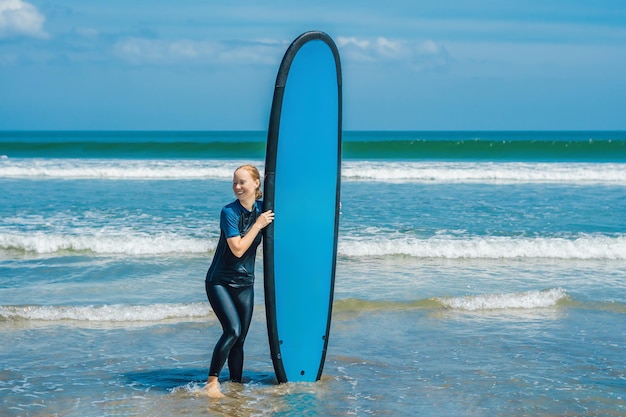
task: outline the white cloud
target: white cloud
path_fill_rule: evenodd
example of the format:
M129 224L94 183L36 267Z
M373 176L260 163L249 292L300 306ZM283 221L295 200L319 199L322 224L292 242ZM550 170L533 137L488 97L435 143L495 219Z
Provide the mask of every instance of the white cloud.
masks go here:
M253 63L268 64L275 64L280 57L280 52L283 48L282 42L265 39L251 42L222 42L189 40L185 39L179 40L164 40L141 38L129 38L118 41L113 47L114 54L134 64L143 64L147 63L162 64L179 63L183 61L204 63L209 62L214 63L237 62L245 64Z
M403 63L412 68L419 71L430 69L441 69L447 67L448 63L448 54L446 49L441 45L431 40L419 42L381 37L369 39L362 39L354 37L337 37L337 44L345 58L344 61L350 60L364 62L375 62L382 63L386 62Z
M25 1L19 0L0 0L0 38L4 38L16 36L23 36L41 38L45 38L50 37L43 28L45 16L41 14L35 6Z
M337 43L339 47L345 47L353 44L357 47L362 49L366 49L370 45L370 41L368 40L361 40L355 37L338 37L337 39Z
M160 62L175 62L186 59L194 59L200 56L211 56L215 54L219 46L211 42L198 42L187 40L182 40L168 41L140 38L127 38L116 43L113 48L115 53L119 56L133 63Z
M392 59L397 58L401 58L409 55L409 51L407 49L408 43L405 41L392 40L382 37L378 37L372 44L376 53L382 57L387 57Z
M113 47L114 54L133 64L142 64L165 65L182 63L191 64L220 64L224 63L274 65L278 64L289 42L281 40L263 38L247 41L220 41L177 39L168 40L139 37L120 39ZM403 65L417 71L446 69L449 62L447 50L441 45L431 40L420 42L382 37L370 38L346 37L337 37L336 41L342 55L342 62L368 62L374 64L392 63L394 65Z

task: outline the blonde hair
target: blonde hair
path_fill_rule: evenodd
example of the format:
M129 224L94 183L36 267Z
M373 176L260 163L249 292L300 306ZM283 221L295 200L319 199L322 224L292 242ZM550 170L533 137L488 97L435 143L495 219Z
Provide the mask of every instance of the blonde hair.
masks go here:
M236 172L241 169L243 169L247 171L251 176L254 180L258 180L259 182L259 187L256 188L255 193L255 199L258 200L262 198L263 194L260 187L261 179L261 178L260 174L258 170L254 165L248 164L244 164L236 169L235 172Z

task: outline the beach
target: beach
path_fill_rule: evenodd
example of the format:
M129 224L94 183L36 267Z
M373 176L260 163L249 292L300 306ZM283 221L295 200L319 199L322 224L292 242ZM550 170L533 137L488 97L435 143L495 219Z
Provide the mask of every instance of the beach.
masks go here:
M318 383L277 384L270 359L264 312L262 250L257 259L254 317L246 344L243 384L229 383L227 369L220 375L226 399L215 401L202 396L212 349L222 330L206 299L203 282L219 237L219 209L233 200L231 177L235 167L248 162L263 168L265 132L0 132L0 361L0 416L195 416L206 415L259 416L344 415L501 416L626 416L626 132L348 132L344 134L339 242L332 324L323 377Z

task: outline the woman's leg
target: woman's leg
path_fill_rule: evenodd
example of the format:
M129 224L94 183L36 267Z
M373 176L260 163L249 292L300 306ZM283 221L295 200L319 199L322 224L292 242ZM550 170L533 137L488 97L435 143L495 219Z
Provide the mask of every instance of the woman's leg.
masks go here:
M230 351L228 359L228 364L231 381L237 382L241 382L244 358L244 344L250 325L253 313L254 301L254 287L251 286L238 289L232 289L231 293L233 297L234 302L237 309L240 322L240 334Z
M229 290L226 286L207 283L206 288L208 298L214 312L222 325L223 333L215 346L211 362L209 373L209 377L218 377L233 347L239 338L242 332L242 327L239 316L238 308Z

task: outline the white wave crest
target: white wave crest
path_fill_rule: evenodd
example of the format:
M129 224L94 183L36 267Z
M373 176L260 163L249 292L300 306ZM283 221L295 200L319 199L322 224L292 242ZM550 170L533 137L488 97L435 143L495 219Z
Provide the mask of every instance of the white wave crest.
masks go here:
M194 319L208 317L212 311L207 303L191 303L189 304L157 304L141 306L137 305L113 305L91 306L0 306L0 318L7 320L52 321L61 321L66 320L86 322L152 322L176 319Z
M339 238L338 251L339 256L361 257L407 256L420 258L471 259L549 258L590 260L597 259L620 260L626 259L626 236L584 235L568 238L539 237L535 238L511 237L471 237L461 238L437 236L426 239L406 237L393 238L378 236L365 238L352 236ZM62 254L68 252L85 252L108 255L146 256L164 254L192 255L212 253L216 248L217 240L178 236L174 234L132 234L122 235L90 234L68 235L60 233L46 233L40 232L12 232L0 233L0 250L14 250L42 254Z
M561 238L524 238L502 237L471 237L463 239L436 237L428 239L403 238L393 239L358 239L352 238L339 241L338 250L340 255L355 257L397 256L409 256L421 258L444 258L448 259L471 258L480 259L539 258L574 259L606 259L617 260L626 259L626 236L611 237L603 236L582 235L576 238L569 239Z
M626 184L626 163L577 163L561 162L557 163L513 162L446 162L424 161L358 161L348 160L342 162L342 177L344 181L357 181L361 180L385 182L434 182L517 183L539 182L552 183L597 183ZM174 160L70 159L5 158L0 160L0 178L23 178L104 179L119 180L132 179L155 180L200 179L214 178L219 179L230 179L235 168L246 162L252 162L263 172L263 161L203 160Z
M49 254L67 251L74 251L78 252L85 251L100 254L147 255L165 254L169 253L178 254L196 254L205 253L214 250L217 242L205 239L183 238L166 234L153 236L147 235L69 235L39 232L29 233L19 233L0 233L0 249L11 250L18 250L40 254Z
M75 179L112 179L116 180L131 179L156 180L200 179L214 178L221 179L231 178L234 170L245 162L229 160L105 160L97 159L5 159L0 165L0 178L52 178Z
M626 164L618 163L533 163L511 162L409 162L345 161L342 165L342 176L349 180L360 180L400 182L470 182L525 183L529 182L600 183L611 183L626 184Z
M531 291L518 293L500 294L492 294L446 298L436 298L446 307L454 310L473 311L494 310L517 309L530 309L554 307L559 301L568 297L567 292L561 288L557 288L544 291Z

